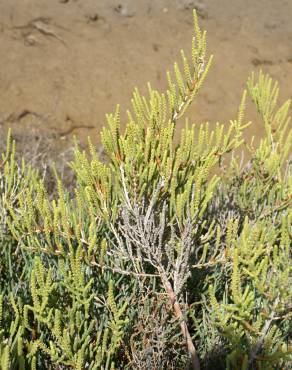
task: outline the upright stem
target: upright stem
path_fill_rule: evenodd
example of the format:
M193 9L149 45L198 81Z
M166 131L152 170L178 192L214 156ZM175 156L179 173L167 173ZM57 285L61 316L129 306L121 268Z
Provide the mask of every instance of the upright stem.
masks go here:
M200 365L196 349L194 345L187 326L184 316L171 284L167 278L163 273L162 275L162 280L172 305L175 315L180 321L181 332L182 332L184 338L185 338L188 351L190 357L191 367L192 370L200 370Z

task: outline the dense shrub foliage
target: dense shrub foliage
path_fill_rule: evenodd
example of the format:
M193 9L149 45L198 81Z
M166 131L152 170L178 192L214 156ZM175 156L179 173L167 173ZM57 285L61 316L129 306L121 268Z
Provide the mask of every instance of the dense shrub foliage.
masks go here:
M240 104L238 116L226 124L218 124L211 130L207 123L198 126L185 124L178 143L173 142L175 131L188 107L192 103L205 79L212 60L206 57L206 32L201 32L194 14L195 36L192 42L190 62L182 51L182 68L175 64L173 74L167 72L168 90L163 94L149 87L149 94L145 98L135 89L124 133L120 130L120 109L107 117L108 125L101 133L102 143L109 160L102 162L91 142L87 154L76 147L74 160L70 165L75 174L77 183L74 193L67 191L56 173L58 193L51 198L37 169L16 161L13 141L9 138L0 165L0 323L0 366L1 370L18 369L231 369L288 369L292 354L291 339L292 282L291 275L292 191L291 155L292 131L289 125L289 101L278 106L278 86L271 78L262 74L250 78ZM255 144L244 139L244 130L249 124L244 117L247 93L256 105L263 129L263 137ZM248 153L248 160L238 159L239 149Z

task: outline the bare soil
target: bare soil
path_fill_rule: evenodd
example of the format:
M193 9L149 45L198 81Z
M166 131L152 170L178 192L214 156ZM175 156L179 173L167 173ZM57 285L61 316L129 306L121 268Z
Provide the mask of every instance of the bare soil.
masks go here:
M136 85L143 93L149 80L154 88L164 89L166 85L165 70L171 68L174 61L180 59L180 49L189 50L192 33L192 8L197 8L201 25L208 33L208 50L215 56L213 65L199 97L188 113L191 122L227 122L235 116L245 82L252 71L264 70L280 81L282 100L292 97L292 0L200 0L124 0L0 0L0 132L3 138L8 127L12 127L14 136L19 142L33 148L38 147L41 140L50 140L52 157L69 147L75 134L82 144L89 134L98 145L100 128L105 125L105 114L114 110L117 102L126 110L130 106L131 93ZM248 108L249 117L255 120L248 134L260 137L262 128L256 117L254 109Z

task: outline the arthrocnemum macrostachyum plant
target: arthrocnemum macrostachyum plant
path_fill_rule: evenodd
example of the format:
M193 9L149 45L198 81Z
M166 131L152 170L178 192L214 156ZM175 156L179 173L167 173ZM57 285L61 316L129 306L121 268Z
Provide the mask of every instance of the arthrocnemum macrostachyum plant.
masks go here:
M210 239L216 222L207 226L203 215L219 178L215 175L207 181L211 168L217 164L220 157L239 146L242 142L241 134L245 126L242 121L242 112L244 108L245 94L243 96L238 119L232 122L229 130L224 134L222 125L217 125L216 132L209 133L208 126L202 126L196 139L194 127L183 129L180 145L173 147L173 140L176 121L182 116L195 97L206 76L212 59L206 60L206 34L201 32L195 15L195 37L192 44L192 62L190 67L183 51L182 56L184 69L182 73L176 63L174 69L176 84L172 80L171 73L167 74L169 86L166 94L161 94L149 87L149 101L142 97L136 89L133 99L133 113L128 112L129 121L124 135L120 133L120 115L118 106L115 114L108 116L109 129L104 129L102 133L102 142L111 162L112 172L104 168L108 175L108 180L105 184L103 179L93 181L95 189L88 187L88 195L91 203L96 196L96 190L100 193L100 212L107 222L112 235L111 248L108 254L112 257L117 269L125 272L125 264L138 277L144 277L152 274L159 278L171 302L175 315L181 323L182 334L186 341L192 368L199 368L198 356L184 317L182 297L181 293L190 273L190 259L200 238ZM83 155L77 151L76 171L81 181L88 183L87 179L92 176L92 168L85 174L85 168L89 168ZM111 195L115 198L110 201L107 195ZM96 168L101 167L96 160ZM112 208L116 201L117 206Z
M101 162L93 145L89 142L90 158L77 147L72 165L78 184L72 198L57 178L58 196L51 201L42 181L38 179L16 191L13 201L5 195L5 227L9 226L11 240L15 243L15 256L21 250L32 256L36 254L33 271L29 271L30 297L24 296L24 302L14 302L19 290L11 287L10 301L14 303L15 317L5 315L5 320L14 322L12 333L7 327L2 333L4 370L18 363L34 368L46 363L80 369L111 369L141 362L146 354L139 345L131 346L131 342L138 329L137 321L150 316L154 313L143 309L158 301L177 322L171 329L181 331L174 349L186 345L191 369L200 369L217 343L222 344L227 368L244 370L249 366L266 366L267 350L272 354L270 361L281 364L290 354L286 341L289 330L287 308L291 293L285 282L288 293L275 294L289 277L289 236L291 232L291 170L289 166L284 177L285 160L291 149L291 131L288 126L289 102L276 109L277 89L269 78L260 74L259 82L249 81L248 88L263 119L266 135L257 149L246 145L253 159L242 169L233 153L244 141L242 134L246 125L243 115L246 97L244 91L237 118L226 127L218 123L212 131L206 123L199 127L184 125L178 145L173 144L176 125L196 96L205 79L212 59L206 57L206 32L201 32L194 12L194 37L192 43L190 63L182 51L182 68L174 64L174 76L167 72L168 88L164 94L149 87L149 97L143 97L135 90L124 134L120 130L120 108L107 117L109 126L101 132L102 143L109 160L107 164ZM159 363L162 346L151 345L156 335L149 335L148 363ZM213 170L229 152L233 154L226 178L215 174ZM5 181L13 183L18 177L9 173ZM272 300L277 303L262 313L263 305L271 305ZM269 282L269 290L263 287L264 282ZM4 302L8 303L8 297L4 291ZM208 330L213 341L208 343ZM277 331L277 340L270 339Z

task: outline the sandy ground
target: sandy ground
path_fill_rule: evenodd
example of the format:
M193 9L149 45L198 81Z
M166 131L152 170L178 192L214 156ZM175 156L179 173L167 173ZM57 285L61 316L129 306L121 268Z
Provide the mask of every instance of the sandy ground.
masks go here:
M262 69L280 82L282 100L292 97L292 0L204 0L200 1L180 0L49 0L0 0L0 129L2 137L9 126L13 128L14 137L20 142L35 148L41 139L51 139L52 156L72 144L72 135L76 135L82 143L89 134L99 144L99 130L105 123L105 114L114 110L116 103L120 103L125 110L130 106L131 94L135 85L144 92L148 80L155 88L162 89L166 86L165 70L171 68L173 62L179 58L181 47L188 52L192 33L192 8L197 7L200 18L201 26L208 30L208 50L215 56L213 66L199 97L188 114L192 122L215 121L226 122L235 116L245 82L252 71ZM255 121L249 132L259 137L262 129L258 122L253 109L249 109L249 115Z

